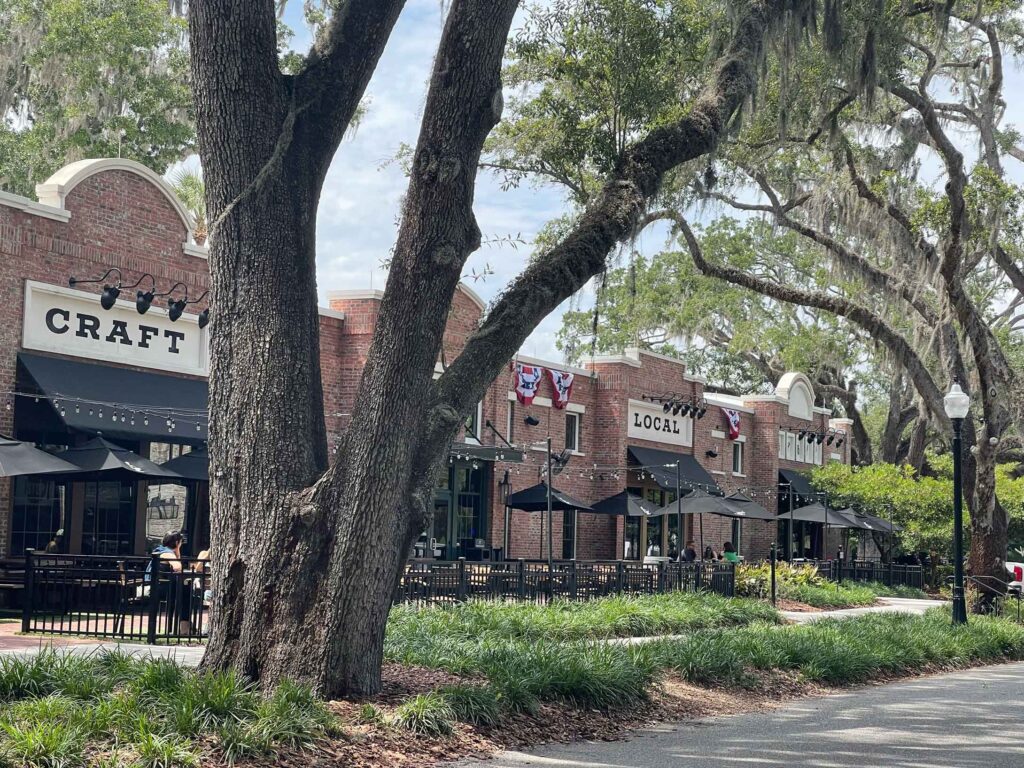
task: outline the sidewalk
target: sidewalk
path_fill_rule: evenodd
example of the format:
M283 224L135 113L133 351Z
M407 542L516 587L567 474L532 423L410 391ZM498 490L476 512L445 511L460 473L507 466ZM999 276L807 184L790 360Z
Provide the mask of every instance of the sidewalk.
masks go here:
M948 601L937 600L881 597L878 605L858 608L831 610L815 612L785 611L780 611L784 618L792 623L803 624L823 619L834 618L848 618L875 613L905 613L919 615L932 608L948 605Z

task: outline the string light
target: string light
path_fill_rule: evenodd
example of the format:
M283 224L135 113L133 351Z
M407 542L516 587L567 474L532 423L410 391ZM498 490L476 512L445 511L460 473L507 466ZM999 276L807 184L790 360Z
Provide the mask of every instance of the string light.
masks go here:
M144 425L149 426L150 415L163 419L169 432L176 430L180 422L193 426L197 432L202 432L207 425L208 419L206 411L197 409L167 408L157 406L142 408L128 404L68 397L58 393L51 396L34 392L9 391L3 394L5 398L5 410L11 411L17 397L30 398L36 403L48 402L57 414L65 419L73 407L75 414L87 413L89 417L104 421L106 413L110 413L110 422L136 425L137 417L141 417Z

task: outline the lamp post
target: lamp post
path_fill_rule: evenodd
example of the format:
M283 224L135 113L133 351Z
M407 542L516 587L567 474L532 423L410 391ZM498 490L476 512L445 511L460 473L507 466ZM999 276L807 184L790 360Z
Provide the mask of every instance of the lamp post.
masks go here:
M968 414L970 406L970 398L961 388L956 379L944 399L944 408L953 425L952 451L953 455L953 541L954 575L952 609L952 621L954 625L967 623L967 617L964 586L963 557L962 516L962 450L961 433L963 421Z

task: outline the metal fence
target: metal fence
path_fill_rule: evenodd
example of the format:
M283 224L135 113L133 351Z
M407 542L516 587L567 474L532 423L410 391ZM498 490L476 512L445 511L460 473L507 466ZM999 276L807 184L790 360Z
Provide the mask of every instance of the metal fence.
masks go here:
M151 644L201 642L206 636L208 624L207 600L209 592L209 574L206 562L192 559L168 560L157 556L135 557L60 555L29 550L26 557L22 613L22 632L52 635L76 635L109 639L145 641Z
M734 595L735 573L733 564L727 562L642 564L637 562L613 561L555 561L550 569L546 561L469 562L459 561L412 562L407 565L396 591L394 602L420 605L449 604L470 600L513 600L542 603L555 599L584 600L619 594L655 594L677 591L693 592L708 591L727 596Z
M890 586L906 586L925 589L925 568L919 565L890 564L875 560L869 560L850 562L834 560L814 562L822 576L833 581L877 582Z

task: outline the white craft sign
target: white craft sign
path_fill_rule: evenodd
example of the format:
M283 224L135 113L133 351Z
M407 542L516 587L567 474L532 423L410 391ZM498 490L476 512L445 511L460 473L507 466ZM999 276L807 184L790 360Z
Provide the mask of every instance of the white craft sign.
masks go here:
M165 309L153 305L146 314L138 314L133 301L118 300L109 311L100 306L99 295L27 280L23 324L23 348L184 374L208 376L207 329L199 329L197 315L185 313L175 322L171 322Z

